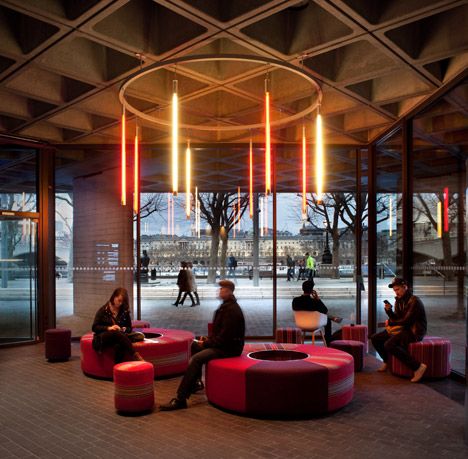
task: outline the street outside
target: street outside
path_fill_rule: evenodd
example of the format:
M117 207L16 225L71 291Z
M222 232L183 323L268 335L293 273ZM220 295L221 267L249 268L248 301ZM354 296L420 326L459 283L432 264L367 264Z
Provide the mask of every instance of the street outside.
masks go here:
M188 296L183 306L176 307L172 305L177 296L178 290L175 278L157 278L141 285L141 318L150 322L153 327L188 329L199 335L207 333L207 323L212 320L213 313L219 304L216 285L205 283L207 279L197 279L201 306L191 307ZM443 283L431 277L416 277L415 282L415 293L422 298L426 308L428 319L428 335L448 337L452 343L452 367L464 373L466 335L464 319L456 316L456 281ZM244 277L236 279L236 295L245 315L248 336L261 337L270 340L273 333L272 279L261 279L258 286L254 286L252 280ZM29 282L24 279L10 281L9 289L0 289L0 316L3 336L18 336L29 332ZM331 313L344 318L341 325L334 324L334 330L345 324L356 323L356 295L355 284L351 278L334 279L316 278L316 289ZM81 317L73 312L73 286L64 278L59 278L56 285L57 326L71 328L74 337L90 331L93 317ZM291 301L293 297L301 294L301 281L287 282L285 278L278 278L277 287L277 327L295 326L291 307ZM392 301L393 293L388 287L389 279L378 279L378 305L381 305L378 315L378 321L386 320L383 310L383 299ZM361 292L362 323L367 323L367 290ZM111 292L104 289L101 303L96 305L96 310L107 300ZM136 318L136 299L134 299L134 317Z

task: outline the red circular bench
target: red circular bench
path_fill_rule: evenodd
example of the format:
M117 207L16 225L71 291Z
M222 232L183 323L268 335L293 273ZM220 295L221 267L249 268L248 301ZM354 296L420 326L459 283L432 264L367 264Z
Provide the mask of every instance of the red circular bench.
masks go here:
M194 337L193 333L185 330L154 328L145 328L144 333L146 337L142 342L134 343L134 349L148 362L152 363L154 367L154 374L155 378L180 374L186 370L190 357L190 347ZM92 347L93 333L89 333L82 336L80 343L81 353L81 366L82 370L85 375L104 379L112 379L113 375L114 359L114 352L112 348L107 349L102 353L97 353Z
M352 400L354 383L354 364L352 356L339 350L308 344L246 344L242 355L238 357L211 360L208 364L206 371L206 394L209 401L219 407L240 413L263 416L300 416L332 412L346 405Z
M451 350L451 343L448 339L428 336L419 342L411 343L408 348L410 354L418 361L427 365L427 369L424 374L424 378L442 378L448 376L451 370L450 362ZM393 356L389 357L389 367L392 373L399 376L412 377L413 371Z

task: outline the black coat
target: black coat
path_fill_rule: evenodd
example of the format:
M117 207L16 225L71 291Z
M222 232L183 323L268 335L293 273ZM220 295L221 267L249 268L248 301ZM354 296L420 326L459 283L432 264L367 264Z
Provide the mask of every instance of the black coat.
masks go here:
M243 349L245 336L245 321L243 313L233 294L228 300L224 301L214 313L212 332L204 343L204 348L215 348L223 350L229 356L237 356L241 354Z
M320 299L311 297L310 295L303 295L294 298L292 304L292 309L295 311L317 311L323 314L327 314L328 310L324 303Z
M385 310L389 318L389 326L399 325L403 326L405 330L410 330L415 336L417 340L422 340L427 331L427 320L424 306L421 300L408 289L405 294L401 299L396 298L394 310L391 309Z
M108 327L116 324L123 328L125 327L125 333L129 334L132 330L132 325L129 311L120 311L114 319L108 303L101 307L97 312L93 323L92 330L94 332L93 343L93 348L98 351L101 350L101 340L99 335L104 332L108 331Z

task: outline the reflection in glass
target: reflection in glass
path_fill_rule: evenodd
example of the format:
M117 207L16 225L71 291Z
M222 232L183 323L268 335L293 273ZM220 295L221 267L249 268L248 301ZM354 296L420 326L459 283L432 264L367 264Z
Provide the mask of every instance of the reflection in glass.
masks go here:
M37 245L37 224L35 220L27 219L0 217L0 324L0 344L34 340L37 334L36 326L37 302L37 257L36 253Z

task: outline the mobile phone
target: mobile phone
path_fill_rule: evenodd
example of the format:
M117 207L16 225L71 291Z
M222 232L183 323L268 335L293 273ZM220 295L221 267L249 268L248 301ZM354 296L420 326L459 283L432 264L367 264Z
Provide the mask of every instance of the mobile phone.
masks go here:
M384 302L384 304L391 306L391 303L387 300L382 301Z

